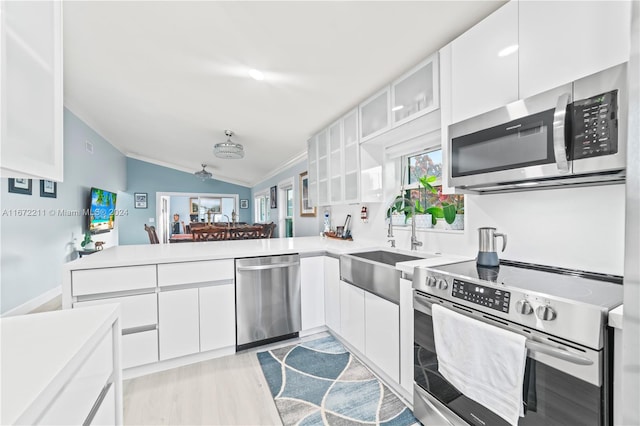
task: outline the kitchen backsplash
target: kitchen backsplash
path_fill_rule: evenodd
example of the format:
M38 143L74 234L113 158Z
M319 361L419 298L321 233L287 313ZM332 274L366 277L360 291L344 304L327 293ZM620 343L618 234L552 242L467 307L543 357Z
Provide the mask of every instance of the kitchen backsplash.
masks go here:
M475 256L478 245L477 228L484 226L492 226L508 235L509 243L504 253L500 253L500 258L613 274L622 275L624 258L624 184L592 187L559 189L490 195L467 195L465 207L465 232L418 231L418 238L425 243L420 249L426 251ZM360 210L363 204L331 207L332 226L343 225L347 213L352 215L352 234L355 239L373 240L383 246L389 246L385 218L386 207L378 203L365 204L369 210L369 222L364 224L360 219ZM394 228L396 247L409 250L410 226ZM325 209L320 208L319 216Z

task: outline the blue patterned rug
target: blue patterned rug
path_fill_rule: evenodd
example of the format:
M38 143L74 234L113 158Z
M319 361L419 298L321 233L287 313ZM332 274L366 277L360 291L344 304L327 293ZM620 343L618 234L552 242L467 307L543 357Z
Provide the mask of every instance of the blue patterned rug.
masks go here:
M258 358L281 418L285 426L294 425L306 426L313 425L368 425L401 426L419 423L404 403L379 380L358 360L351 354L331 335L319 339L269 351L257 353Z

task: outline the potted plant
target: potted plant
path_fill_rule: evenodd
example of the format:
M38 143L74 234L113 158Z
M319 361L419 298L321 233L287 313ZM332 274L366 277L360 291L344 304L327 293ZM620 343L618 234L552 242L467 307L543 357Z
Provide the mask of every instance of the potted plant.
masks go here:
M411 205L406 204L406 200L409 199L409 191L406 191L406 194L400 193L395 199L393 203L387 210L387 219L391 220L391 224L395 226L402 225L406 225L411 219L412 210L413 210Z
M84 238L80 245L84 250L93 250L94 246L93 241L91 235L91 233L87 230L86 232L85 230Z
M436 227L447 229L463 229L464 225L464 200L463 196L453 196L453 202L451 202L451 197L443 194L432 185L437 179L435 176L423 176L418 179L425 190L432 194L437 194L437 198L436 202L440 205L434 205L430 207L426 207L427 203L426 197L422 203L416 201L416 213L420 212L423 214L427 213L431 215L431 224ZM438 226L440 222L444 222L442 225Z
M433 215L427 206L426 193L427 191L433 194L437 194L437 189L431 185L438 179L434 176L421 176L419 181L423 188L420 191L420 199L416 200L415 205L415 215L416 227L421 228L430 228L434 222L433 221Z

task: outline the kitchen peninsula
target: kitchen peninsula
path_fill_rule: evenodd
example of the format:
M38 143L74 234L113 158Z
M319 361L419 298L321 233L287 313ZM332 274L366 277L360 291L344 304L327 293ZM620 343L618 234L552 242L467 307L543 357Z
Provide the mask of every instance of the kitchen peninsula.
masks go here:
M344 241L319 237L288 238L111 247L98 254L73 261L65 265L63 289L63 308L72 308L110 303L120 303L122 312L122 364L126 378L235 353L236 341L235 259L290 254L300 254L301 337L329 329L350 345L347 332L341 333L341 310L346 321L346 313L354 310L340 300L352 302L355 294L356 306L364 303L364 291L340 279L338 256L344 254L379 248L379 244L369 241ZM411 282L402 278L397 284L406 295L395 303L379 298L381 303L390 305L395 327L394 349L396 362L392 372L378 371L397 387L410 401L411 375L406 373L406 383L401 383L402 371L410 372L412 359L408 352L403 359L401 347L411 347L412 336L403 333L412 329ZM398 263L395 267L406 274L411 274L415 265L430 266L467 260L458 256L444 256L415 251L410 253L422 259ZM366 350L355 343L349 346L366 359ZM364 304L360 323L364 326ZM409 253L408 250L388 249L397 252Z

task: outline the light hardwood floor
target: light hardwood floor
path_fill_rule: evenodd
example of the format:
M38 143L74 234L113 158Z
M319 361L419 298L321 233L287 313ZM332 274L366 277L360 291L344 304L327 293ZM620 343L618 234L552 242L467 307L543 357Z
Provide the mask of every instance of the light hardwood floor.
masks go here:
M309 340L327 334L323 333L301 339L296 339L235 354L139 377L123 381L124 424L131 425L282 425L281 421L256 356L256 352L292 344L302 340ZM44 312L61 309L61 297L59 296L34 310L30 313Z
M163 424L182 425L280 425L281 421L254 351L223 357L136 378L125 381L123 387L124 423L132 425L159 425Z

